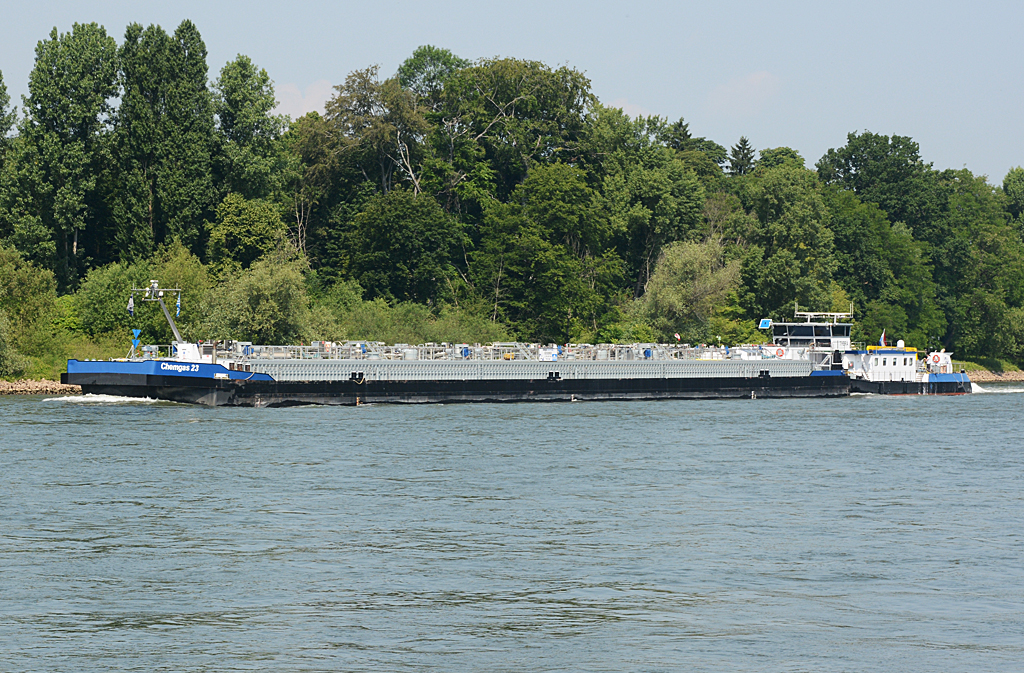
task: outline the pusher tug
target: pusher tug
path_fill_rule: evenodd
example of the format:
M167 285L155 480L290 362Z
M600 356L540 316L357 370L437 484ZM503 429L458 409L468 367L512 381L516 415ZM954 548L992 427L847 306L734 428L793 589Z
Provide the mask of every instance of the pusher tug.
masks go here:
M161 289L155 280L146 288L133 288L128 310L134 310L134 298L159 303L176 339L170 346L139 346L138 332L127 358L105 361L70 360L61 383L81 385L83 393L149 398L214 406L355 405L373 403L414 403L816 397L840 397L855 392L890 394L960 394L972 391L966 373L954 373L949 353L937 352L920 361L915 349L876 347L851 351L849 313L796 313L804 322L779 323L763 320L760 328L773 331L773 344L724 347L650 343L541 345L520 343L392 345L362 341L335 342L315 341L308 345L258 345L237 341L194 343L183 340L163 298L181 294L179 289Z

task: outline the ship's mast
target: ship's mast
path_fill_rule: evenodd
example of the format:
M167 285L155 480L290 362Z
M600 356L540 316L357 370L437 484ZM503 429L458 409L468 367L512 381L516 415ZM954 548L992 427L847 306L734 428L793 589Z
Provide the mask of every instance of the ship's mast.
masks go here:
M838 323L840 319L847 319L852 320L854 314L852 301L849 313L843 312L800 312L798 302L794 302L795 306L794 314L796 318L804 317L808 323L820 318L825 322Z
M160 288L158 280L150 280L150 285L145 288L133 288L130 290L133 304L136 293L140 293L142 301L153 301L158 302L172 330L176 341L181 342L184 341L169 311L164 302L164 296L173 293L177 293L177 306L180 306L180 302L181 290L176 288Z

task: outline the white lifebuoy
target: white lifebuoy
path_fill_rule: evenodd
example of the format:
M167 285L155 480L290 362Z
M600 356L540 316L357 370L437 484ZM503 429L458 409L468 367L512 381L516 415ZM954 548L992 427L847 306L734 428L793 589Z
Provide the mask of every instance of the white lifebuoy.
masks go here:
M932 362L938 364L940 361L940 355L936 354L935 353L932 357Z
M776 351L776 356L781 358L782 357L783 357L785 353L784 349L780 348L779 347Z

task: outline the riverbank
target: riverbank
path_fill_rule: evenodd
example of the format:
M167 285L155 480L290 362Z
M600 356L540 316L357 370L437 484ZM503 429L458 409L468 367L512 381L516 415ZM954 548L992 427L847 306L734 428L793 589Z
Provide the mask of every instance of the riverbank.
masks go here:
M1024 382L1024 371L1012 371L996 372L985 370L974 370L966 372L973 382L983 383L1000 382Z
M27 395L50 394L64 395L73 394L81 394L81 387L77 385L66 385L54 380L38 380L0 381L0 395Z

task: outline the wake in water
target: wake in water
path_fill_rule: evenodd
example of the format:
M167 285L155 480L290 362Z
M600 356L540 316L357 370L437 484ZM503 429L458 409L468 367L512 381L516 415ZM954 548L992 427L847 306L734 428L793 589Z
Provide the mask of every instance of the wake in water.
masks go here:
M162 400L147 398L141 398L99 394L87 394L83 395L66 396L50 398L45 398L42 402L61 402L74 403L97 404L150 404L162 402Z
M1024 387L1014 386L1005 386L998 384L985 388L977 383L972 382L972 393L991 393L995 394L1018 393L1024 393Z

